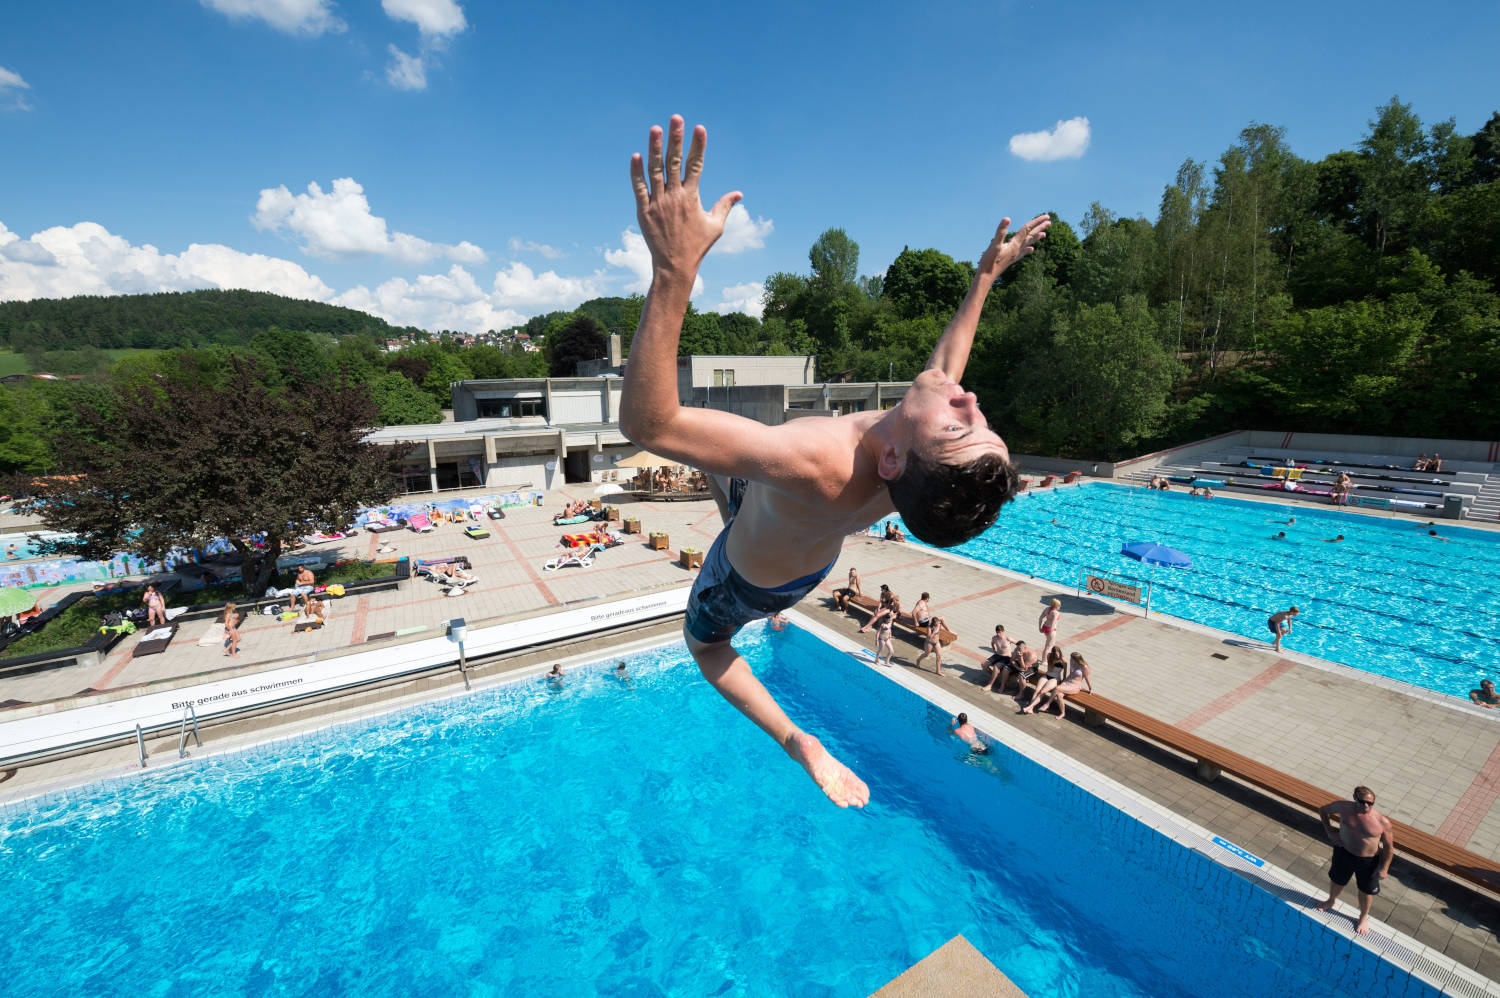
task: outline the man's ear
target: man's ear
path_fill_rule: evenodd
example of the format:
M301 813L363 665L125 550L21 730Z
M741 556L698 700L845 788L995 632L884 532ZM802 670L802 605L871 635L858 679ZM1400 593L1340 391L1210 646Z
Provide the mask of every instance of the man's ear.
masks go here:
M900 476L904 470L907 455L905 449L892 440L882 444L879 454L877 468L878 473L882 479L888 482Z

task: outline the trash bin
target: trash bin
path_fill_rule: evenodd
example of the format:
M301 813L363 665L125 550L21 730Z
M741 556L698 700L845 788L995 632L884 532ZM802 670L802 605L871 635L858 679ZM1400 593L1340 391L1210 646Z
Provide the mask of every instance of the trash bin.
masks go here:
M1464 496L1456 494L1445 494L1443 508L1445 518L1456 519L1464 519Z

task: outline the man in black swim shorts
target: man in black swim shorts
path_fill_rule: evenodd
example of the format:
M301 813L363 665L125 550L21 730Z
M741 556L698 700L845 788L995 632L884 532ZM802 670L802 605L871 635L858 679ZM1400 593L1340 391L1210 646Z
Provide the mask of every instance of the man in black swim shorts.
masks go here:
M707 133L697 127L687 148L684 122L674 115L667 130L652 128L646 157L633 156L630 169L640 232L651 254L653 274L625 374L619 417L622 433L646 450L717 476L751 482L733 511L725 501L726 525L707 556L689 599L684 639L699 668L720 694L776 741L837 806L864 806L870 790L858 777L790 719L729 641L741 626L791 605L817 585L838 559L846 536L899 512L908 534L936 546L955 546L987 529L1018 488L1019 476L1003 440L990 428L973 395L960 385L988 292L1004 270L1034 249L1051 222L1040 214L1012 233L1005 218L975 267L973 283L921 372L896 407L771 426L721 410L681 406L676 386L680 334L699 266L720 235L740 193L728 193L705 212L699 196Z
M1316 906L1317 910L1330 911L1351 876L1355 878L1359 894L1359 913L1355 928L1359 934L1369 933L1369 914L1373 898L1380 890L1380 881L1387 877L1394 850L1393 826L1388 818L1374 809L1375 795L1367 786L1355 787L1352 801L1335 801L1320 809L1320 818L1334 849L1329 874L1331 884L1328 898Z

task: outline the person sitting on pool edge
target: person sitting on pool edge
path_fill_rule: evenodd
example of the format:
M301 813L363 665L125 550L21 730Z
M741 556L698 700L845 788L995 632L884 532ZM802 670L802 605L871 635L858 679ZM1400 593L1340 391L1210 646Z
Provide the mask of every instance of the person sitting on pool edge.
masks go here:
M1479 688L1470 691L1470 697L1471 701L1483 707L1494 708L1500 705L1500 694L1496 694L1494 681L1488 679L1480 680Z
M836 420L806 420L772 426L719 410L679 405L676 372L681 330L700 262L719 238L739 192L724 195L705 213L698 197L707 133L696 127L684 161L684 124L673 115L664 151L662 129L650 132L648 158L632 157L631 174L641 235L651 254L653 274L626 370L619 416L621 430L635 445L713 474L729 515L689 593L684 638L701 671L722 695L783 748L836 806L863 806L870 799L867 785L789 718L730 642L744 624L799 601L824 578L840 554L845 535L898 511L911 535L936 546L954 546L985 530L1015 493L1019 478L1004 441L989 426L972 395L960 386L984 302L997 277L1044 238L1051 219L1039 214L1010 237L1010 219L1002 220L976 266L973 282L922 371L894 409L853 413Z
M904 542L907 536L898 528L893 520L887 520L885 530L884 539L890 541Z

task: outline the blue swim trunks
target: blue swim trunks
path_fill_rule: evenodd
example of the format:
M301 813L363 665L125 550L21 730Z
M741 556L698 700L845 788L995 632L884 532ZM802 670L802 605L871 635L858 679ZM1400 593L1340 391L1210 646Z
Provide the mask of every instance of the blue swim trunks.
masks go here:
M707 643L727 641L745 624L792 607L821 582L833 568L834 562L814 573L772 589L757 587L740 576L729 563L725 549L729 525L725 525L707 553L689 597L686 614L686 628L698 640ZM731 518L738 510L744 489L743 481L735 480L737 487L725 491L731 500Z

